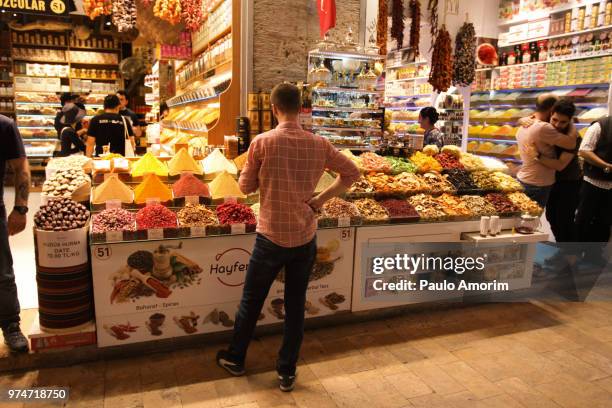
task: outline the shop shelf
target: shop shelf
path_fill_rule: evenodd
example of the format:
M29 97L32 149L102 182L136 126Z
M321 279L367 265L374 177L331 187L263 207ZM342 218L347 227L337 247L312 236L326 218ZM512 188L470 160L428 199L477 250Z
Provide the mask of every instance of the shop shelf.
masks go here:
M367 61L378 60L382 60L386 57L376 54L366 54L354 52L334 51L323 51L315 50L309 52L309 57L322 58L333 58L340 59L345 58L361 60Z
M170 107L174 107L203 102L210 101L218 98L220 94L216 94L211 96L202 98L198 98L182 102L177 102L171 103L173 102L168 102L168 106Z
M104 78L86 77L70 77L71 80L77 79L80 80L91 80L93 81L116 82L120 79L116 78L117 79L108 78Z
M605 25L594 28L588 29L566 33L551 35L528 39L521 41L509 42L499 46L500 48L509 47L516 45L518 45L529 42L554 39L573 36L578 35L586 34L609 29L612 28L612 25Z
M385 67L387 68L385 69L398 69L412 66L425 65L429 64L429 62L427 61L415 61L417 62L413 62L395 65Z
M321 107L317 106L312 108L312 112L351 112L372 113L382 114L382 109L364 108L341 107Z
M429 76L423 76L421 77L405 78L392 80L388 80L385 82L389 83L408 82L416 81L421 80L429 79Z
M524 234L514 233L510 230L506 230L495 236L481 237L479 232L463 233L461 235L461 239L465 241L482 242L491 242L534 243L548 240L548 233L537 231L532 234ZM516 261L508 262L509 263L513 263ZM491 266L488 263L487 266Z
M519 64L499 66L493 68L493 69L508 68L520 67L536 65L543 64L549 64L559 62L563 62L579 60L600 58L611 55L608 53L602 53L595 55L583 55L571 57L565 57L558 59L525 63Z
M600 3L600 0L590 0L580 4L576 4L573 2L556 7L552 9L547 9L532 11L525 15L519 15L509 20L501 21L498 24L499 27L504 27L527 22L531 22L545 19L549 18L551 14L555 14L570 10L590 4Z
M76 62L72 61L71 60L70 65L78 65L95 66L114 67L118 67L119 64L117 63L108 63L88 62Z
M344 131L365 132L381 132L383 131L379 128L365 128L347 127L343 127L323 126L313 125L312 128L315 129L323 130L336 131Z
M12 45L14 47L36 48L59 49L64 50L68 48L68 46L66 45L51 45L47 44L31 43L19 43L13 42Z
M488 137L490 138L485 137L471 136L466 140L471 141L487 142L498 143L507 143L514 144L518 143L515 138L511 139L507 139L494 137Z
M312 89L313 92L318 92L325 93L323 92L336 93L346 93L367 94L373 94L377 95L382 94L382 91L376 90L367 90L354 88L334 87L317 87Z

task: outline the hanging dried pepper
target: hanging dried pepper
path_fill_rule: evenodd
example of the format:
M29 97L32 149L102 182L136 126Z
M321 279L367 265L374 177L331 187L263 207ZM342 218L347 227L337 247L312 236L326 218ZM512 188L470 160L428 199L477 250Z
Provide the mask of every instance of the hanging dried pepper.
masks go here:
M429 18L430 24L431 44L430 50L432 49L437 38L438 32L438 0L428 0L428 4L427 9L429 13L430 19Z
M403 0L393 0L392 9L392 20L391 35L393 39L397 42L397 50L401 49L403 45L404 33L404 11Z
M181 17L181 6L179 0L156 0L154 7L154 14L155 16L172 24L179 24Z
M118 32L125 32L135 28L136 24L136 5L135 0L114 0L113 5L112 23L117 27Z
M473 82L475 77L476 55L476 34L473 24L467 22L462 25L457 34L455 41L455 53L453 61L453 84L459 86L468 86Z
M411 20L410 35L410 41L409 46L414 52L416 58L419 54L420 32L420 19L421 15L420 4L420 0L411 0L409 5L410 9Z
M379 47L381 55L387 55L387 43L388 21L388 10L387 1L379 1L378 4L377 34L377 46Z
M447 91L451 84L453 66L452 65L452 43L450 35L443 24L439 30L434 44L432 56L432 66L428 82L431 84L436 92L443 92Z
M201 0L181 0L182 17L186 27L189 31L193 32L199 29L202 24L203 20L203 14L201 4Z

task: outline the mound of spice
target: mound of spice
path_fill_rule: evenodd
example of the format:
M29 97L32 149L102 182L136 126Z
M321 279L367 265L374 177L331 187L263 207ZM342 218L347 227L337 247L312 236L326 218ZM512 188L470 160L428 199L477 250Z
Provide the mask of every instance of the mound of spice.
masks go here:
M222 199L228 197L245 198L246 196L242 193L236 180L229 172L223 171L222 173L218 174L210 184L209 188L213 199Z
M162 182L156 174L151 173L146 175L144 180L134 189L134 201L138 204L142 204L146 203L147 199L159 199L162 203L172 199L172 192L168 186Z
M107 231L133 231L136 229L135 222L136 224L136 219L133 213L119 208L115 208L111 209L107 209L97 214L92 217L92 233L103 233Z
M384 158L390 163L391 169L391 174L398 174L404 172L414 173L417 171L417 167L412 163L402 158L398 158L390 156Z
M453 169L446 172L447 179L456 189L460 194L466 192L471 192L475 190L479 190L478 186L474 183L468 171L459 169Z
M161 177L168 175L168 169L166 165L157 158L156 158L152 153L148 152L132 165L132 177L140 177L150 173L153 173Z
M220 225L238 224L242 223L252 225L256 224L256 218L252 209L245 205L237 203L225 203L218 206L216 210L218 220Z
M334 197L325 203L322 208L322 212L325 217L333 218L348 217L356 217L360 216L359 211L356 206L352 203L337 197Z
M436 198L436 202L440 203L443 209L448 216L455 217L465 217L470 216L473 214L463 201L459 197L446 193Z
M169 175L174 176L180 174L183 172L189 172L200 175L204 173L201 165L189 154L186 148L181 148L179 151L168 163Z
M443 168L447 170L450 169L464 169L464 166L462 165L457 157L451 154L447 153L441 153L435 156L436 160L440 163Z
M172 189L175 198L180 197L194 196L205 197L210 197L209 189L207 185L191 173L187 172L188 173L182 173L179 180L173 184Z
M490 203L483 197L474 195L465 195L460 197L465 203L467 207L471 210L474 215L479 216L484 216L495 215L496 213L495 207Z
M90 214L86 207L81 204L67 198L50 200L47 204L41 206L34 216L34 220L36 228L47 231L65 231L84 227L89 218Z
M207 156L203 161L203 165L205 174L213 174L225 172L235 175L237 174L237 168L235 164L231 161L227 159L219 149L215 149L212 153Z
M380 205L384 207L389 215L389 217L396 218L418 218L419 215L413 206L409 202L405 200L395 199L386 199L381 201L380 200Z
M185 207L178 211L177 215L180 226L189 227L204 227L210 225L217 225L217 217L213 211L202 205L187 204Z
M485 199L491 203L495 208L497 213L501 214L505 214L514 213L520 212L520 209L510 201L506 195L499 193L490 193L485 196Z
M128 204L133 202L134 198L134 191L120 180L117 174L110 174L108 178L101 184L93 189L92 198L92 204L102 204L108 201L117 200Z
M173 228L177 226L177 218L176 214L167 208L160 204L151 204L139 210L136 215L136 220L138 229Z
M519 208L521 212L526 213L532 215L538 216L542 214L543 210L538 204L522 192L515 192L507 195L508 199Z
M374 220L383 221L388 219L389 215L386 209L376 201L370 198L365 198L354 201L353 203L361 215L368 220Z
M410 197L409 202L416 210L422 219L432 220L436 220L444 218L446 214L442 205L431 196L423 194L421 194Z
M359 156L362 166L365 171L372 172L380 172L389 173L391 170L391 166L387 160L383 157L375 153L371 152L366 152Z

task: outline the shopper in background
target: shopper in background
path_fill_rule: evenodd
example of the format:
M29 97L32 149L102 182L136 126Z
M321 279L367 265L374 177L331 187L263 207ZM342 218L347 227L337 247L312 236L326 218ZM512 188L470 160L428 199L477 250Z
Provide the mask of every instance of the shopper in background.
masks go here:
M546 208L546 217L550 225L556 242L575 242L577 238L577 232L574 221L575 214L578 202L582 173L577 155L580 143L580 139L576 137L574 149L564 149L555 145L556 158L551 158L541 155L534 160L547 167L555 170L555 181L551 189ZM560 100L553 107L550 123L556 130L564 134L569 132L576 110L575 104L568 100Z
M62 125L64 126L60 133L61 147L60 156L67 156L78 153L86 153L86 147L81 137L87 130L83 129L77 132L76 127L81 121L85 115L85 111L75 104L73 103L67 103L62 110L63 114L61 121Z
M21 136L13 120L0 114L0 134L3 142L0 151L0 299L0 325L2 329L5 343L12 352L28 352L28 341L22 333L20 327L20 307L18 299L12 257L9 242L9 236L15 235L23 231L26 226L26 219L30 182L30 172ZM5 168L7 164L12 168L14 175L15 197L14 207L7 220L4 202L4 192L3 187Z
M129 140L133 147L135 146L134 137L134 133L128 120L119 114L120 106L119 98L115 95L107 95L104 100L104 113L98 115L91 119L87 134L88 134L86 145L86 155L91 158L95 150L96 157L103 153L103 146L109 145L109 152L125 155L125 140Z
M522 161L522 165L516 176L524 187L527 195L542 207L546 207L552 187L555 181L555 169L546 166L537 158L546 158L553 159L557 158L555 146L570 150L575 147L577 135L574 125L570 124L567 134L560 133L550 122L553 108L559 99L554 94L545 94L536 99L536 111L533 122L519 128L517 135L518 148Z
M277 363L281 391L291 391L295 385L296 366L303 337L306 293L317 250L315 233L317 228L316 211L329 199L342 193L361 176L353 162L342 154L326 139L301 130L298 119L301 104L299 88L285 82L276 86L271 93L272 110L279 123L276 128L255 138L249 148L247 161L239 180L241 190L245 193L260 192L260 213L257 228L258 233L248 268L241 301L236 317L233 338L228 350L221 350L217 355L217 364L235 376L243 375L245 358L252 335L271 285L283 267L285 271L284 307L285 311L284 336ZM328 189L313 198L314 191L318 181L327 167L340 175Z
M444 146L444 135L435 125L439 118L439 115L437 111L434 107L426 107L420 110L418 120L420 127L425 130L423 146L430 145L436 145L440 148Z
M579 154L584 160L584 181L580 193L580 198L576 218L579 230L579 238L581 242L608 242L610 238L610 230L612 223L612 116L607 116L592 124L587 130L579 149Z
M62 110L64 106L68 103L73 103L77 100L78 96L67 92L61 95L60 98L61 108L57 112L54 121L54 127L57 133L57 138L61 140L60 133L64 126L61 122L61 119L63 115L63 111Z
M162 102L160 105L160 113L159 120L162 121L170 112L169 108L166 102Z
M128 108L129 101L127 93L124 91L118 91L117 95L119 99L121 107L119 111L120 114L128 119L133 130L135 137L141 137L141 130L139 126L139 122L137 114Z

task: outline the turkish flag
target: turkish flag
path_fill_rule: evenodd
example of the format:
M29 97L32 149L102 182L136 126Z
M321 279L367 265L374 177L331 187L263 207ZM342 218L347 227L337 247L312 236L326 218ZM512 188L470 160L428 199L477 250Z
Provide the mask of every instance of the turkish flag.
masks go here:
M320 25L320 35L323 39L329 29L335 27L336 21L336 7L335 0L317 0L318 11L319 15Z

